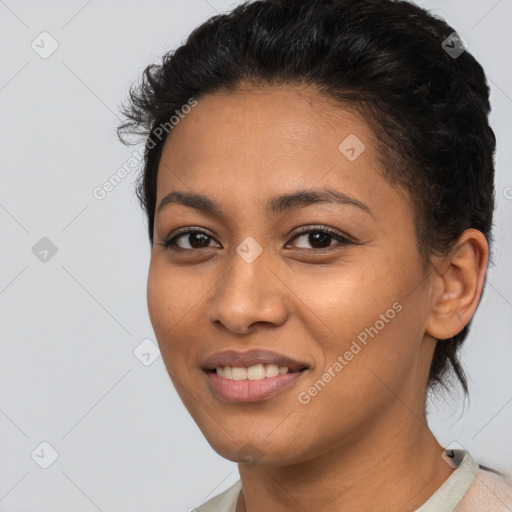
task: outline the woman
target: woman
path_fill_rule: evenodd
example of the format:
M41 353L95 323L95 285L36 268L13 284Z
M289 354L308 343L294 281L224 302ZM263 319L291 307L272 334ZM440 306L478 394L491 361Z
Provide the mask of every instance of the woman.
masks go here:
M382 0L263 0L242 4L229 14L215 16L194 31L184 45L164 56L162 64L147 67L141 84L132 90L120 134L137 133L145 135L145 163L137 193L147 214L152 254L148 279L148 310L168 373L188 410L215 451L238 464L241 479L231 488L197 509L202 512L315 511L504 511L512 508L510 483L495 471L480 467L463 448L442 448L428 427L425 411L427 391L447 387L452 373L468 391L458 354L482 294L488 262L493 210L495 136L488 123L489 93L483 70L450 26L411 3Z

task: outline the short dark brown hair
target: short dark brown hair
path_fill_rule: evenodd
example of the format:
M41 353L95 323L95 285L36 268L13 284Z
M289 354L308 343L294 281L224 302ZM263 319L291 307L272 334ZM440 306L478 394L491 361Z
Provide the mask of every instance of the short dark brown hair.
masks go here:
M447 39L453 47L454 29L443 20L408 1L382 0L258 0L243 3L227 14L214 16L194 30L183 45L163 56L162 63L147 66L140 82L131 88L128 103L122 110L127 119L117 128L121 140L129 145L126 135L137 134L146 138L143 168L137 187L137 195L147 215L149 236L152 245L156 197L157 172L165 137L155 137L155 131L192 97L196 99L220 89L234 89L244 83L269 84L279 83L315 85L325 95L364 113L379 142L381 158L387 179L406 187L415 205L418 243L424 255L443 254L451 249L465 229L474 228L483 232L490 246L494 199L494 156L496 140L488 121L490 111L489 90L483 68L467 50L455 57L443 47ZM456 353L469 331L469 323L458 334L437 344L430 371L429 387L446 386L447 372L450 366L467 394L467 380Z

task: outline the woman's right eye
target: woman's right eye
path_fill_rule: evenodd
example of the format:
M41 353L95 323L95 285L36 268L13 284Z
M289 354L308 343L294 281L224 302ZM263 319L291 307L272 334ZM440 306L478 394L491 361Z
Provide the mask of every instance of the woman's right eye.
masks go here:
M159 245L176 250L193 250L209 248L209 242L214 239L204 231L196 229L182 232L168 239L162 241ZM185 242L184 247L176 242L182 238Z

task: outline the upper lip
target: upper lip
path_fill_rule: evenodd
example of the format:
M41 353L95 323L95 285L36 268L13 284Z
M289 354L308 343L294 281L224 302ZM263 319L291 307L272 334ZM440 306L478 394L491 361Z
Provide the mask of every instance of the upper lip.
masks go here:
M243 351L228 350L213 354L204 361L203 368L210 371L220 367L230 366L231 367L248 367L259 364L274 364L278 366L283 366L287 367L292 371L297 371L303 368L308 368L307 364L284 355L271 351L260 349L251 349L253 350Z

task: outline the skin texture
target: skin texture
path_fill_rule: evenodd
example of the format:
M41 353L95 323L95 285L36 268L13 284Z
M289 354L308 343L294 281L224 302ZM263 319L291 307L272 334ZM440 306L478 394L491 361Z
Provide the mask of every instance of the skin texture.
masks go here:
M487 265L488 246L480 231L467 230L449 255L432 257L427 270L418 251L413 207L406 191L383 178L374 133L360 116L327 100L313 88L282 85L256 87L247 85L234 91L219 91L198 99L198 105L171 132L165 144L159 169L154 238L148 281L148 304L151 321L169 374L183 402L212 447L225 458L239 462L243 455L254 455L253 464L239 463L246 511L268 510L370 511L378 502L380 512L415 511L454 471L441 458L442 448L426 425L425 406L428 372L437 337L444 340L462 329L477 308ZM308 363L309 368L293 386L264 401L234 404L223 401L210 391L202 365L207 356L226 349L242 351L255 348L269 349ZM299 402L298 394L311 388L367 327L373 326L397 301L402 308L307 405ZM278 195L329 188L364 203L370 211L349 204L317 203L272 216L263 209L268 199ZM173 203L158 211L161 199L172 191L203 194L221 204L223 213L218 216ZM327 226L355 243L341 244L333 237L313 246L307 234L295 235L297 227ZM178 241L181 251L159 245L184 227L207 229L210 244L199 250L196 236L183 235ZM354 134L367 146L355 161L348 160L337 147L350 134ZM258 242L264 252L250 265L235 250L248 235Z

